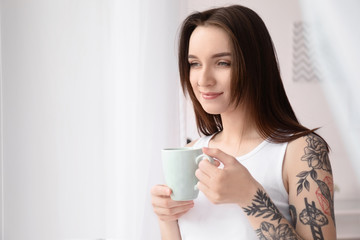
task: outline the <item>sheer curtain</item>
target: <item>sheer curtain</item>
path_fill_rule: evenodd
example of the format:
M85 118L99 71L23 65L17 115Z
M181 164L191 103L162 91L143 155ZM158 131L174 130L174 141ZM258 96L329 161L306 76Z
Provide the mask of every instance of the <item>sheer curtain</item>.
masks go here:
M149 194L151 185L162 182L160 151L163 147L184 145L180 137L179 88L176 61L176 36L179 24L179 1L154 1L136 0L132 1L64 0L49 1L45 0L2 0L1 5L2 92L1 107L2 136L3 214L2 238L7 240L74 239L159 239L156 219L151 210Z
M359 93L360 85L360 70L359 66L360 60L360 29L358 25L360 18L358 11L360 8L360 2L356 0L334 1L336 0L328 1L323 0L317 1L304 0L300 1L305 19L309 24L312 38L315 48L315 56L319 64L320 70L323 76L324 85L324 90L331 105L334 117L337 121L341 131L342 137L358 177L358 183L360 183L360 150L359 146L360 140L360 97Z

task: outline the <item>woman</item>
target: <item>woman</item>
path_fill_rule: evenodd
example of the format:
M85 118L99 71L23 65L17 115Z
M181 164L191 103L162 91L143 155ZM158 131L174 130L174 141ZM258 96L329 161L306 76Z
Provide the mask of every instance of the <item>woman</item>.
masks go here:
M187 145L198 148L202 147L204 153L218 160L214 166L205 160L200 162L196 175L199 180L198 187L200 191L198 199L191 201L177 202L170 199L171 188L161 185L154 186L151 191L153 208L159 219L161 234L164 239L336 239L333 194L333 179L328 154L328 145L320 136L298 122L286 95L279 72L275 52L271 38L262 20L254 11L242 6L232 6L193 13L183 23L180 35L179 56L179 66L181 82L184 91L188 93L193 103L198 129L205 136Z

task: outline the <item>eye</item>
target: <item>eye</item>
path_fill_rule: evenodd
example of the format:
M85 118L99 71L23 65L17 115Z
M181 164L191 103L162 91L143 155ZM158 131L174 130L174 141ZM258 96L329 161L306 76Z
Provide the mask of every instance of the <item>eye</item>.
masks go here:
M230 67L231 65L231 63L226 61L219 61L218 64L220 66L226 67Z
M192 61L194 62L189 62L190 68L193 68L201 66L200 65L200 63L198 62Z

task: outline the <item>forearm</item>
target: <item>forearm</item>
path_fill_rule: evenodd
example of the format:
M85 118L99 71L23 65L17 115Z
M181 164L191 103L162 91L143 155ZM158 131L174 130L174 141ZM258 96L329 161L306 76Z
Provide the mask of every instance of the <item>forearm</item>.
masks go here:
M181 240L181 237L179 227L177 221L163 221L159 219L159 223L161 235L161 239L164 240Z
M273 203L270 198L262 188L258 188L254 193L252 198L246 203L239 204L242 209L247 216L249 221L260 240L261 239L290 239L294 240L298 239L302 239L297 233L290 222L281 214L277 208Z

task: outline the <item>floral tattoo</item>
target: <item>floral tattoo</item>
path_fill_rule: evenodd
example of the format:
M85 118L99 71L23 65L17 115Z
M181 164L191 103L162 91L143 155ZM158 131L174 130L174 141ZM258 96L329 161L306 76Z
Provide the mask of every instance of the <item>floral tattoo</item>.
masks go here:
M300 179L297 183L297 196L301 193L304 188L308 191L310 190L310 183L308 179L309 176L318 186L320 192L324 199L328 202L328 206L330 207L330 214L334 221L335 221L333 204L334 205L332 194L327 183L323 181L318 179L317 170L324 170L332 174L331 166L328 155L329 150L326 144L322 138L315 134L310 134L312 135L308 135L306 141L308 145L304 148L305 155L300 159L307 162L309 167L311 170L307 171L303 171L296 175Z
M308 135L306 140L308 144L308 145L304 150L305 154L301 159L302 161L306 161L307 162L309 167L313 169L322 169L331 173L332 173L330 162L328 154L329 150L327 146L321 138L314 134L310 135Z
M280 224L276 227L272 224L268 222L262 222L259 229L255 230L260 240L294 240L298 239L296 235L292 229L288 224Z

